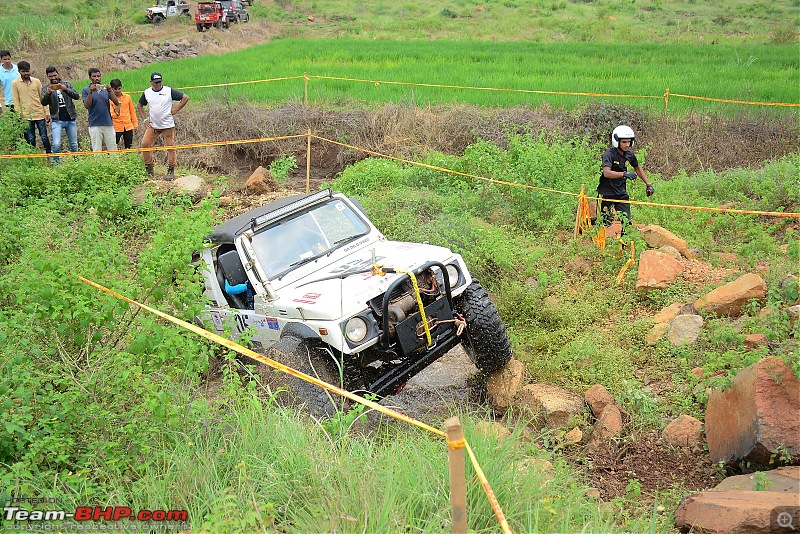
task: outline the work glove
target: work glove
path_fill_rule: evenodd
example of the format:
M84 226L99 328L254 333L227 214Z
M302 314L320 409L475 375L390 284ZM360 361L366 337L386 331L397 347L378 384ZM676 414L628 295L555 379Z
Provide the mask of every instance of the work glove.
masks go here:
M635 181L638 177L635 172L628 171L624 173L624 178L630 181Z
M654 194L655 190L653 186L651 185L647 185L646 188L646 196L650 197L651 196Z

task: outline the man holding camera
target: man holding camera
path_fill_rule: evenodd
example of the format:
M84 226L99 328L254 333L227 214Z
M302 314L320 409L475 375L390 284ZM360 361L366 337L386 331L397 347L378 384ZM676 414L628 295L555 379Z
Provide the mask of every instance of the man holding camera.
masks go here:
M601 174L597 191L602 198L601 207L602 221L605 226L609 226L613 223L612 207L621 219L623 234L626 226L631 224L631 213L630 204L626 202L614 202L614 200L629 200L627 189L627 181L641 178L646 185L646 196L651 196L655 191L644 170L640 165L635 155L631 149L635 142L635 133L629 126L621 125L612 131L612 146L605 151L602 157ZM633 167L634 172L626 170L628 162Z
M79 94L70 82L63 82L55 66L48 66L46 71L49 81L41 90L41 104L49 107L52 129L52 148L54 153L59 153L61 149L61 141L64 130L66 130L71 153L79 151L77 133L77 113L73 101L80 98ZM54 162L59 163L59 158L55 157Z
M101 71L93 66L88 71L90 84L83 88L81 95L84 105L88 112L88 122L92 151L101 151L104 142L107 150L117 150L116 135L110 110L109 101L113 102L115 106L120 105L109 84L101 84Z

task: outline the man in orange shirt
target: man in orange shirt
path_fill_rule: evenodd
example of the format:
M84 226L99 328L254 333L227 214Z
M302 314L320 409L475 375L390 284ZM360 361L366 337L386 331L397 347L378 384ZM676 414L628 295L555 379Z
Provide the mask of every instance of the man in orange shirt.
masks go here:
M122 92L122 82L118 79L113 79L110 83L113 92L119 101L118 105L109 103L114 129L116 133L116 141L118 145L121 138L124 140L124 148L129 150L132 146L134 133L138 127L138 117L131 98L129 95Z

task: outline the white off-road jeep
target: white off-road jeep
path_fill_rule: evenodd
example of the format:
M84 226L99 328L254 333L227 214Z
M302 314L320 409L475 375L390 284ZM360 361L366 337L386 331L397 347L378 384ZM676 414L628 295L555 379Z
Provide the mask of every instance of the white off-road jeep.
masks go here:
M235 217L216 227L210 237L212 246L203 251L201 267L205 274L205 295L212 304L198 319L205 328L238 336L248 330L255 347L284 364L349 390L381 396L397 393L409 379L460 343L479 369L488 373L505 365L511 357L510 345L503 323L484 289L472 278L461 256L444 247L425 244L389 241L369 220L358 202L327 189L312 194L295 196L275 201ZM281 373L265 372L261 376L279 380L297 402L304 403L313 414L327 414L335 407L323 389Z

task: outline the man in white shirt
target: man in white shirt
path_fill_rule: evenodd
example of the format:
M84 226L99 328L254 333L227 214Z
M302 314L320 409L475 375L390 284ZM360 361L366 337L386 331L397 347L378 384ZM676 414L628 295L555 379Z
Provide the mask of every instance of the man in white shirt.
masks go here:
M20 77L17 65L11 62L11 52L7 50L0 50L0 86L2 86L2 93L0 93L0 113L1 115L5 106L14 112L14 105L11 85L12 81Z
M153 72L150 78L151 87L144 91L138 102L138 111L143 122L147 122L146 130L142 140L142 148L152 147L154 140L163 134L164 146L175 146L175 123L174 116L185 106L189 99L188 95L163 85L161 73ZM168 150L168 170L164 180L174 180L174 171L177 160L176 150ZM152 176L154 173L153 154L150 150L142 153L147 172ZM144 109L145 105L149 105L149 120L145 116Z

